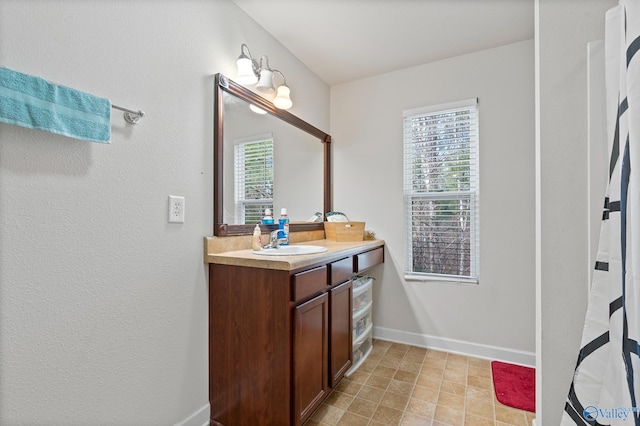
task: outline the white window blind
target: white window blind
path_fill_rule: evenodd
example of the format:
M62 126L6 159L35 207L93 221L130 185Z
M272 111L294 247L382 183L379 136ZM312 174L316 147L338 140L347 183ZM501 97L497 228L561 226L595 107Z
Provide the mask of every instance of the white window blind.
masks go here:
M406 248L405 265L405 278L417 280L433 279L464 282L478 282L479 277L478 152L478 125L477 98L454 103L404 111L403 115L404 143L404 199Z
M234 150L235 194L236 217L240 223L249 224L255 224L260 222L266 208L273 210L274 154L274 147L272 135L265 135L247 140L236 142Z

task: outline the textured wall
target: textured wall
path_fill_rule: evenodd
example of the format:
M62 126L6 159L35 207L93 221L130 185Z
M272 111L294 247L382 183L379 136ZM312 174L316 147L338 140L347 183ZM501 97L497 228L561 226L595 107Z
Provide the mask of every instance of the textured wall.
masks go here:
M0 123L0 425L169 425L183 421L193 414L205 415L208 402L207 271L202 259L202 237L212 233L212 156L213 74L220 72L233 76L241 42L247 42L255 54L265 54L286 74L294 102L292 111L319 127L328 129L329 88L229 0L151 1L3 0L0 4L0 65L111 99L116 104L146 111L146 117L134 127L125 123L121 113L113 112L111 145L94 144ZM167 224L167 195L186 197L186 223Z

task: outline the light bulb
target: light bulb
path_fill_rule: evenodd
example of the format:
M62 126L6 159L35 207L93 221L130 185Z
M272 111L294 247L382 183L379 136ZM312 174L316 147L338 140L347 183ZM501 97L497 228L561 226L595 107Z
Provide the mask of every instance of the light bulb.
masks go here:
M264 95L274 95L275 91L272 78L273 74L270 69L262 69L260 72L260 77L258 83L255 90Z
M239 84L246 85L252 85L256 83L258 79L253 70L252 60L243 54L238 58L237 63L237 73L236 80Z
M258 114L264 115L262 114L267 114L267 111L264 110L252 104L249 105L250 110Z
M284 85L279 86L277 90L277 94L273 102L276 107L280 109L288 109L292 106L292 102L290 98L290 90L288 86Z

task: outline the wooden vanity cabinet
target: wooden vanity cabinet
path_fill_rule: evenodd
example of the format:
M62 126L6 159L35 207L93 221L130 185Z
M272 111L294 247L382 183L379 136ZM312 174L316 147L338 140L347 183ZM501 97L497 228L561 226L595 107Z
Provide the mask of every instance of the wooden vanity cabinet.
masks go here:
M242 425L254 425L265 420L264 425L291 425L292 343L292 327L290 275L288 271L244 267L216 264L209 264L209 396L212 422L216 421L225 426Z
M308 419L343 377L352 364L352 276L357 270L355 255L327 263L291 271L211 263L209 267L210 280L209 305L209 360L211 420L227 426L247 425L300 426Z
M291 278L292 288L292 299L294 303L301 303L293 308L293 410L294 424L300 424L301 420L309 417L330 391L328 382L329 354L329 319L330 303L327 291L329 266L323 266L294 274ZM303 301L313 295L318 295L309 300Z
M329 320L329 298L327 293L324 293L294 308L294 339L293 343L294 361L293 367L294 383L293 389L294 397L294 424L301 424L302 419L309 417L321 403L330 391L328 382Z
M293 369L294 379L294 424L300 424L310 416L326 397L331 389L338 384L352 364L352 323L351 319L352 293L352 284L351 279L353 264L352 257L328 264L328 270L324 267L294 275L293 280L295 290L303 281L305 289L316 288L311 282L315 276L315 283L320 283L320 272L328 272L330 281L328 291L294 308L294 339L293 343L294 359Z
M344 376L352 364L352 285L351 278L353 274L353 259L350 257L329 264L332 289L328 292L331 306L330 323L330 387L335 387Z

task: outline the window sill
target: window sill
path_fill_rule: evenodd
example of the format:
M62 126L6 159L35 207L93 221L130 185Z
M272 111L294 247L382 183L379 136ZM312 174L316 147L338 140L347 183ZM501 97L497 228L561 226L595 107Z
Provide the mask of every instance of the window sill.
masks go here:
M407 281L412 281L425 282L430 281L449 282L461 284L470 284L479 285L479 279L477 278L463 277L432 274L404 274L404 279Z

